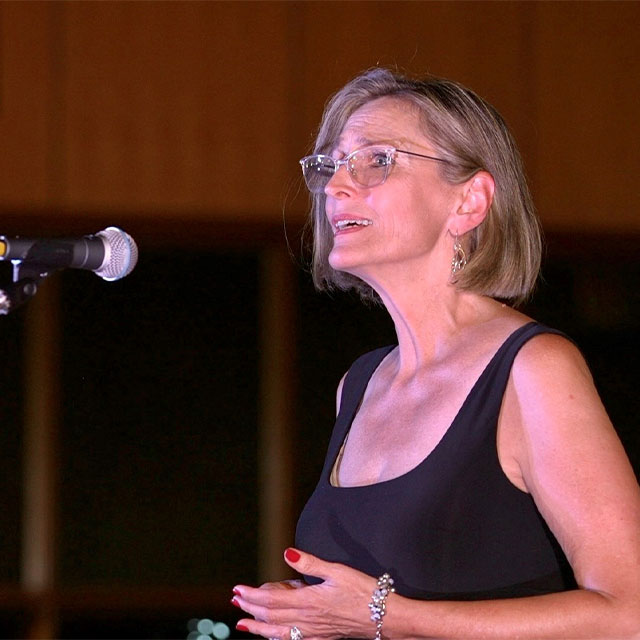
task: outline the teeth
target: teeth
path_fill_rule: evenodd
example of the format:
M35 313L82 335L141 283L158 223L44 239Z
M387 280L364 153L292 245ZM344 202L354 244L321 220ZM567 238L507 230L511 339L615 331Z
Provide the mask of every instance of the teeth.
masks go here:
M346 219L344 220L340 220L335 223L335 227L337 231L344 229L351 226L368 226L372 224L372 221L367 219Z

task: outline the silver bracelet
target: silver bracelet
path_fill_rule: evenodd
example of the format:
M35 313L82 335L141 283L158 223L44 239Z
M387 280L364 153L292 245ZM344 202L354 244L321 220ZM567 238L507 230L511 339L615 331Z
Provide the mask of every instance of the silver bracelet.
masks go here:
M370 618L376 625L376 632L374 640L382 640L382 631L383 621L386 611L386 601L389 594L396 591L392 586L394 582L388 573L385 573L378 578L377 585L373 592L371 602L368 606L371 612Z

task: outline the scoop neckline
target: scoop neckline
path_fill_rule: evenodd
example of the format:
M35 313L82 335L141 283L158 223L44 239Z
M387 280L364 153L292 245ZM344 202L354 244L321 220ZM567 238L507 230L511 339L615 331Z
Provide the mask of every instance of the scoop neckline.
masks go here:
M335 485L331 484L331 473L341 449L346 442L354 419L358 412L361 403L369 384L375 373L387 357L396 349L397 345L390 346L389 350L385 353L372 371L349 418L347 426L339 446L332 458L332 462L323 473L323 480L330 489L340 491L371 490L377 487L387 487L399 482L411 475L416 473L432 459L436 453L442 448L450 437L475 392L477 388L488 374L497 358L503 353L516 338L528 328L540 324L535 321L531 321L514 330L501 344L485 366L466 396L450 424L440 439L427 455L412 468L395 477L368 484L348 486Z

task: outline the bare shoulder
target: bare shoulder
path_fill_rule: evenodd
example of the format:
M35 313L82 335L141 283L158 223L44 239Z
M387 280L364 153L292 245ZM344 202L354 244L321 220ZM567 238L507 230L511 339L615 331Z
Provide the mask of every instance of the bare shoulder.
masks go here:
M547 333L535 336L524 344L514 361L507 393L518 408L518 426L525 431L526 441L531 445L558 440L567 442L575 438L582 440L591 436L607 434L613 436L613 428L596 389L589 367L577 346L566 338L557 334Z
M512 378L517 390L525 393L530 389L539 385L558 391L558 383L561 377L565 383L569 381L573 383L580 381L593 384L591 373L583 355L575 344L561 335L553 333L544 333L533 337L523 345L514 362L512 373Z
M505 407L508 413L509 430L517 447L513 452L516 456L528 490L539 495L551 486L557 491L561 483L573 474L584 489L593 483L616 477L620 485L637 486L626 455L597 391L587 364L579 349L569 340L556 334L542 334L533 338L524 345L515 360L505 398Z
M587 363L575 344L563 336L553 333L543 333L533 337L522 346L514 361L505 394L499 424L498 449L503 469L513 484L522 490L532 492L542 462L550 460L561 462L553 452L572 450L571 440L582 440L589 423L596 430L613 430L595 388Z

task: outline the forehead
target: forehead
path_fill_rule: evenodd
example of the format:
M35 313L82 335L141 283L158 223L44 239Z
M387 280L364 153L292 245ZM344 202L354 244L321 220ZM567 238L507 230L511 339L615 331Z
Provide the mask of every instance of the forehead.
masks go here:
M338 139L337 147L342 151L346 151L369 144L380 143L391 143L399 145L409 141L429 142L423 132L416 108L406 101L391 97L382 97L367 103L355 111L348 119Z

